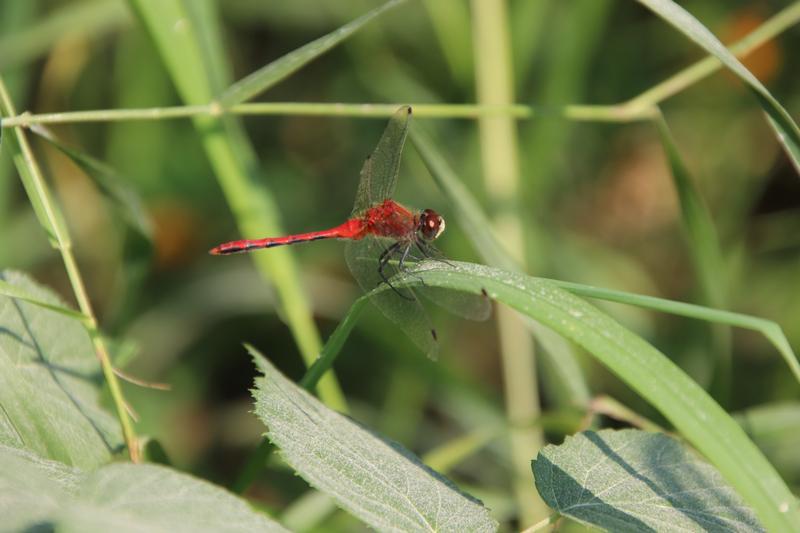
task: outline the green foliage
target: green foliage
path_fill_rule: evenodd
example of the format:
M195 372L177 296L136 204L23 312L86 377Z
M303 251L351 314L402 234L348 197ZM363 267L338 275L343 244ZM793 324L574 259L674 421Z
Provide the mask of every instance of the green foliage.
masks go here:
M96 467L108 462L121 445L119 429L113 418L101 408L98 402L100 369L88 334L82 321L53 309L66 307L52 292L37 285L23 274L7 271L0 274L1 280L26 296L25 300L0 295L0 444L28 450L46 458L85 468ZM34 299L43 302L48 308L29 302Z
M332 496L338 504L377 530L428 531L495 531L497 525L480 502L461 493L447 480L424 466L418 459L398 444L385 441L342 415L330 410L308 393L283 376L258 352L252 351L254 361L264 375L256 380L255 402L257 414L267 427L270 440L279 447L286 462L314 487Z
M554 512L529 529L543 529L562 517L609 530L687 529L800 531L797 392L800 367L792 346L800 342L796 173L800 171L800 131L789 113L798 103L791 77L800 67L796 32L773 39L800 21L800 1L771 14L716 2L638 1L680 32L676 34L632 3L508 1L508 20L491 19L499 35L488 35L475 3L390 0L382 3L236 0L84 0L80 2L7 2L0 11L0 327L0 530L283 531L272 515L297 531L350 531L366 525L381 530L514 530L530 526L535 486ZM444 213L449 227L441 241L450 258L479 258L490 267L453 260L421 263L391 282L482 294L516 311L537 343L538 372L515 377L543 390L544 405L523 405L528 418L510 415L529 397L500 382L499 353L513 344L503 326L465 322L429 309L444 348L440 362L431 363L371 306L369 295L394 296L384 283L361 298L343 274L335 243L262 252L247 260L208 258L204 251L221 241L327 228L348 214L358 169L379 131L344 117L389 117L402 103L414 102L413 156L403 158L398 200ZM169 393L119 385L110 351L128 372L173 384ZM482 191L481 158L517 182L515 191ZM519 435L541 431L552 444L533 450L518 464ZM29 141L28 129L41 134L87 175ZM152 256L134 248L118 218L151 240ZM692 43L711 55L659 82L660 77L695 52ZM603 414L631 425L666 433L602 430ZM255 417L247 391L252 379L242 340L256 360ZM498 42L514 49L507 65L482 60L503 57ZM477 83L504 105L483 106ZM716 77L691 88L720 67L737 77ZM72 290L78 311L54 293ZM445 119L479 119L484 135L477 137L471 123ZM180 470L233 488L242 498ZM485 136L494 115L500 136ZM731 89L731 79L743 81L750 92ZM22 185L8 179L13 160ZM132 135L125 120L142 120ZM269 90L270 102L250 102Z
M92 532L122 531L187 532L286 532L283 527L251 509L245 502L209 483L161 466L153 465L110 464L89 472L42 458L32 453L0 446L0 513L3 517L3 530L19 531L45 528L49 530Z
M661 434L653 434L635 430L605 430L598 432L583 432L569 438L561 445L548 445L539 452L532 466L537 488L548 504L558 512L583 523L611 531L676 530L731 531L764 531L749 508L743 504L734 490L727 485L715 469L674 438Z

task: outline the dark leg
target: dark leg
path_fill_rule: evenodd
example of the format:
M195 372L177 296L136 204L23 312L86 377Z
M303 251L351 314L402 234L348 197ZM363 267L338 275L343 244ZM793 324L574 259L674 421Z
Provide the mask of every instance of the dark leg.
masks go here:
M417 247L425 258L427 258L444 263L452 267L456 266L446 260L442 253L438 251L438 250L427 245L425 242L418 239L415 243Z
M391 283L384 270L386 266L391 259L393 254L398 250L402 243L398 241L384 251L379 258L379 266L378 271L382 281L381 283L385 283L399 296L408 300L413 300L413 298L403 294L396 288ZM402 264L402 258L401 260L401 266ZM403 260L405 257L404 253Z

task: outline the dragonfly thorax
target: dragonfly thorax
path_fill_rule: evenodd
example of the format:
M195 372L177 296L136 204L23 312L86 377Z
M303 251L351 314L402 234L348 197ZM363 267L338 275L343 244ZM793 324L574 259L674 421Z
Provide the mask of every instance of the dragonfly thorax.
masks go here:
M417 228L417 232L424 241L432 241L436 239L442 234L445 229L445 220L437 213L431 209L425 209L420 214Z

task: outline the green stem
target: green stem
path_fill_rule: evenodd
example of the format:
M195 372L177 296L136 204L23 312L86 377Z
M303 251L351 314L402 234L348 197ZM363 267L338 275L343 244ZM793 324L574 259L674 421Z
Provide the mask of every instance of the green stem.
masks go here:
M60 251L66 271L80 310L87 318L83 321L91 338L105 378L110 390L112 398L132 462L140 462L140 452L135 432L126 408L126 403L117 378L114 373L107 348L98 330L98 325L81 275L74 257L70 238L66 227L55 204L50 195L38 165L22 128L17 128L15 132L19 148L28 172L29 182L26 186L26 192L36 198L31 198L31 202L41 207L40 219L53 239L55 247ZM5 113L14 114L14 107L1 76L0 78L0 102Z
M392 116L400 104L295 103L289 102L273 103L266 102L240 104L224 109L217 103L201 105L117 110L102 110L33 114L27 113L3 119L1 126L5 128L43 124L159 120L205 116L220 116L226 114L245 116L254 115L335 116L382 118ZM411 104L416 118L450 118L473 119L485 116L506 116L518 119L526 119L546 115L559 116L576 121L595 122L633 122L652 118L653 112L649 109L640 109L633 112L621 106L572 105L559 108L538 108L521 104L500 106L469 104Z
M562 107L544 108L521 105L492 106L469 104L413 104L416 117L441 118L476 118L493 115L509 116L519 119L529 119L545 114L554 115L577 121L598 122L629 122L652 119L658 114L654 106L719 70L723 66L714 56L708 56L626 102L614 105L569 105ZM240 115L307 115L373 117L389 117L396 111L398 104L289 103L251 103L235 105L225 109L218 104L119 110L99 110L38 114L25 113L2 120L2 127L28 126L33 124L153 120L184 118L204 115L215 116L225 113ZM795 2L773 16L745 37L730 46L730 51L739 58L743 57L800 21L800 2Z
M546 518L536 523L522 531L521 533L533 533L541 530L545 528L549 525L555 523L560 517L559 513L554 513Z
M545 514L547 509L530 480L530 457L544 445L541 428L515 426L516 421L536 419L540 413L536 366L533 339L521 319L513 310L500 306L496 312L503 376L506 414L512 426L508 434L511 453L512 486L519 518L522 523L528 523ZM520 174L516 125L510 116L481 116L479 120L480 143L485 187L493 203L513 207L493 218L492 222L498 236L502 236L502 243L524 271L524 249L523 226L516 200L519 195ZM506 1L473 0L471 4L476 74L476 93L478 102L488 106L503 106L514 102L514 88Z

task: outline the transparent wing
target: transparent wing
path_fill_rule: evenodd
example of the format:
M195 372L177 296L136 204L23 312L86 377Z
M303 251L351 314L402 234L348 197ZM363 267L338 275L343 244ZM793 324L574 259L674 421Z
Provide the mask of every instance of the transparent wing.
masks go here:
M370 300L387 318L401 328L422 351L432 358L436 358L439 347L431 322L415 291L409 288L395 287L395 290L389 289L373 295ZM347 264L356 280L364 291L368 293L384 281L379 272L379 257L387 249L393 245L395 241L373 237L347 242L345 253ZM396 256L384 269L385 278L390 279L398 273Z
M453 314L470 320L483 321L490 317L492 309L491 301L487 295L479 295L438 287L420 286L415 288L419 294ZM425 256L426 260L440 263L445 266L450 264L446 259L443 253L430 243L425 243L418 251Z
M393 115L375 149L365 162L362 168L353 213L357 214L374 205L392 197L395 190L402 152L408 129L412 109L408 106L403 106Z
M424 297L453 314L470 320L479 321L487 320L491 315L492 308L490 299L484 295L479 295L437 287L418 287L418 292Z

